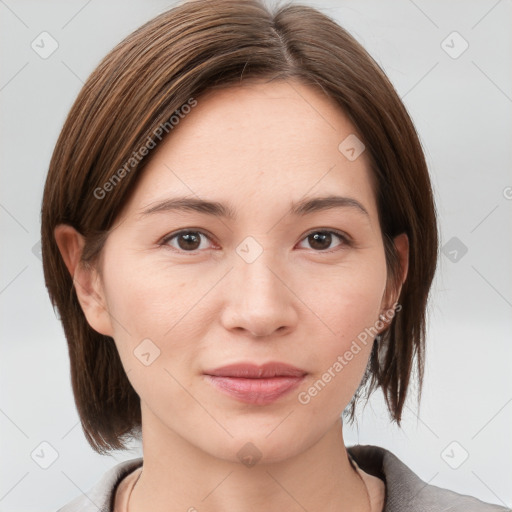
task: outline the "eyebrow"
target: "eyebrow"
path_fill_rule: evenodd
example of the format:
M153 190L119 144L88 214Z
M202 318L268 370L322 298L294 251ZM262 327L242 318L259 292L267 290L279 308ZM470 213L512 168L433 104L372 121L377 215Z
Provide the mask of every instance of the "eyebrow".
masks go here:
M236 219L236 210L228 205L219 202L187 197L177 197L164 200L144 209L140 215L143 217L157 213L175 211L190 211L202 213L221 218L232 219ZM360 202L355 199L348 197L329 195L329 196L306 198L300 201L292 203L289 213L294 216L304 216L315 212L338 208L348 208L356 210L365 215L369 216L368 211Z

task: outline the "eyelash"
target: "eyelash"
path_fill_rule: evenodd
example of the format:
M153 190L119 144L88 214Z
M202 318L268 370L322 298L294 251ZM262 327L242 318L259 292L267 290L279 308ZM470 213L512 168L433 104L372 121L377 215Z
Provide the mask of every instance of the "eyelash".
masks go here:
M342 249L344 247L349 247L353 245L349 236L342 232L330 229L316 229L309 232L300 240L301 242L313 234L321 233L324 234L332 234L336 236L341 240L341 244L330 250L317 250L311 249L315 252L321 254L332 253ZM187 251L173 247L168 245L171 240L181 235L189 233L198 234L202 235L212 242L213 241L211 236L203 231L198 229L185 229L168 235L162 239L159 245L179 253L194 255L202 251L198 249L191 251Z

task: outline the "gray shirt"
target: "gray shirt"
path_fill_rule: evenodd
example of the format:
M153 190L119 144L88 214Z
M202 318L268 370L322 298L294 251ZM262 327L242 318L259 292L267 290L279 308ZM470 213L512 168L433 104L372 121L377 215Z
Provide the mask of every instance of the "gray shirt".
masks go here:
M348 448L349 454L363 471L378 477L385 481L386 489L384 512L512 512L508 508L485 503L473 497L463 495L425 483L403 463L388 450L375 446L365 445L357 445ZM136 458L118 464L106 472L101 479L86 493L78 497L56 512L112 512L115 495L117 487L123 478L143 464L143 458Z

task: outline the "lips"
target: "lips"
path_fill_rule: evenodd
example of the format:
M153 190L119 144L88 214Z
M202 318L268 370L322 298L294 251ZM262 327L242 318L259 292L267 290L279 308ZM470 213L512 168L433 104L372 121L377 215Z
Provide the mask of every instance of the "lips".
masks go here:
M260 366L248 363L233 364L204 372L206 380L218 390L242 402L260 405L272 403L298 386L303 380L307 372L296 367L284 363L272 362Z

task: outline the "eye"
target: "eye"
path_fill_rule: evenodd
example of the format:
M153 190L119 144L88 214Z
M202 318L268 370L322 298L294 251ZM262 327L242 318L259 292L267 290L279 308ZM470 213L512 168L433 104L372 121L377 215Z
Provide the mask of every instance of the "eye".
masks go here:
M207 240L211 241L210 237L201 231L193 230L183 230L170 235L164 238L161 243L163 245L169 245L173 248L179 251L192 252L198 250L205 249L205 247L201 247L202 237ZM175 240L176 243L170 243Z
M207 249L207 241L212 242L212 238L202 231L189 229L180 231L169 235L162 240L160 245L169 246L177 251L186 252L191 252ZM317 230L309 233L302 241L308 241L310 247L318 252L333 252L328 250L329 249L350 245L350 240L347 235L331 230ZM338 238L338 244L332 245Z
M348 237L342 234L335 231L329 230L317 230L309 233L303 240L307 240L312 248L317 250L317 252L332 252L330 251L325 251L330 248L331 248L331 244L334 240L332 235L340 241L335 247L349 245Z

